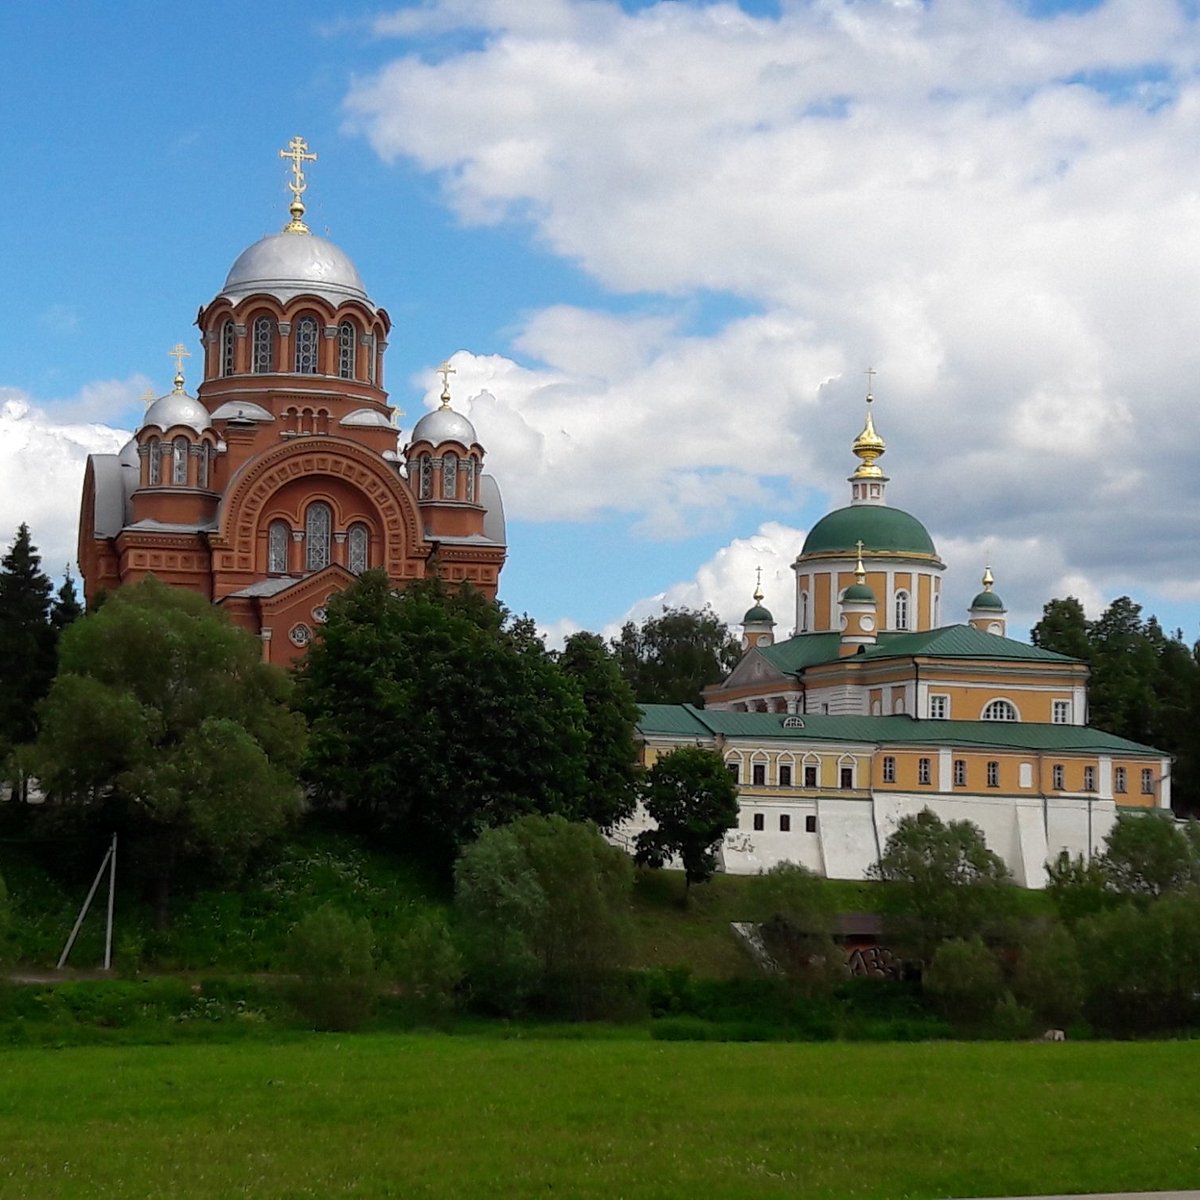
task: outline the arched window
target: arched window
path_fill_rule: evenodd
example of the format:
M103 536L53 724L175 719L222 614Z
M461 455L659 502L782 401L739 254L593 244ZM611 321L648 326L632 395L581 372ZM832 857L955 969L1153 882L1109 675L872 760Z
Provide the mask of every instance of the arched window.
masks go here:
M187 439L182 436L177 436L172 443L172 483L176 485L187 485L187 465L189 445Z
M200 444L197 465L197 487L207 488L209 484L210 449L206 444Z
M982 719L988 721L1001 721L1014 722L1019 720L1019 716L1015 707L1011 702L1003 699L997 699L988 703L983 710Z
M802 591L800 595L800 620L799 622L800 632L807 632L809 628L809 595L807 591Z
M426 454L421 456L419 460L419 497L424 500L432 497L432 460L430 455Z
M909 594L905 591L898 591L895 596L895 603L894 607L895 615L894 625L897 630L907 630L909 626Z
M472 460L468 459L464 464L465 484L465 498L467 502L474 502L475 498L475 473L476 465Z
M340 377L344 379L355 379L357 330L353 323L347 321L341 323L338 330L338 351L339 361L338 372Z
M367 365L368 383L374 386L376 382L376 365L375 342L373 335L364 338L364 348L367 360Z
M360 523L356 523L350 527L348 535L348 562L349 570L355 574L360 574L369 568L369 532L366 526Z
M457 483L458 457L452 453L447 453L443 455L442 480L442 493L444 498L452 499L456 498Z
M317 374L319 326L316 318L307 315L299 318L294 326L294 371L300 374Z
M287 573L289 568L288 557L289 543L291 539L290 529L287 523L281 520L276 520L271 523L268 530L268 572L282 574Z
M940 628L940 592L934 591L932 599L932 624L934 628Z
M235 329L233 320L226 320L221 327L220 342L220 352L221 356L220 369L222 377L234 374L235 362Z
M152 486L160 485L161 480L161 466L162 452L160 439L152 438L148 444L148 483Z
M271 373L274 369L275 345L275 323L271 317L264 315L254 319L252 341L253 346L252 369L253 373Z
M306 549L306 568L310 571L320 570L329 565L331 557L332 511L327 503L315 502L307 508L305 527Z

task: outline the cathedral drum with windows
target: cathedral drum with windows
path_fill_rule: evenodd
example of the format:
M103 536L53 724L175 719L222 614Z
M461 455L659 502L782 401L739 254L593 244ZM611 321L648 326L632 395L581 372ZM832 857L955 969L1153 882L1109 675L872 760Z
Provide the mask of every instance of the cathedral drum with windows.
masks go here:
M264 659L285 665L308 645L330 597L367 568L383 568L397 588L430 575L495 596L507 549L499 488L483 470L484 451L470 422L450 407L449 364L443 364L441 406L419 421L402 451L382 378L391 320L371 299L351 259L329 240L313 235L303 221L304 163L315 160L298 137L280 154L292 162L290 219L281 232L265 236L238 256L217 296L198 313L202 381L193 396L186 389L183 362L190 352L177 345L174 388L150 404L134 436L118 455L91 455L86 467L79 537L79 562L87 598L148 576L202 593L262 640Z
M639 727L644 764L680 745L708 745L720 751L739 785L740 818L721 848L725 870L753 873L790 860L835 878L863 878L901 817L929 807L946 820L971 819L1025 887L1043 886L1046 863L1063 851L1090 856L1101 844L1119 809L1170 808L1170 760L1162 752L1087 727L1087 664L1007 637L1005 611L989 567L962 624L940 624L943 564L927 530L914 516L886 504L886 479L877 462L887 448L874 427L870 394L865 424L852 448L860 463L850 477L850 504L826 515L812 527L795 562L796 628L791 637L777 641L760 583L743 621L742 658L726 680L705 690L705 707L645 705ZM640 810L623 835L633 837L648 819Z

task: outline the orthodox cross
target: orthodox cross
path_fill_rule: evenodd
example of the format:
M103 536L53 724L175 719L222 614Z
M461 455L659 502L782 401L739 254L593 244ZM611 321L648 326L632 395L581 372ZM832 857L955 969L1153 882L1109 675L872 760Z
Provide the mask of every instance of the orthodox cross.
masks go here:
M440 374L442 378L442 387L441 398L443 407L448 407L450 402L449 379L449 375L456 373L456 370L447 359L436 369L436 373Z
M307 144L301 136L295 136L290 141L287 148L279 150L280 159L291 159L293 179L287 183L293 197L289 210L292 216L292 220L284 231L299 232L309 232L301 219L304 212L304 207L301 197L307 186L304 178L303 163L308 162L315 162L318 157L316 153L309 153Z
M762 569L759 565L756 569L756 587L754 595L754 600L761 602L763 595L761 589L761 579Z
M176 374L174 382L176 390L182 390L183 384L183 359L192 356L183 343L179 342L168 352L168 356L174 358L176 362Z
M868 379L868 397L870 397L873 389L873 376L877 373L874 368L868 368L865 372Z

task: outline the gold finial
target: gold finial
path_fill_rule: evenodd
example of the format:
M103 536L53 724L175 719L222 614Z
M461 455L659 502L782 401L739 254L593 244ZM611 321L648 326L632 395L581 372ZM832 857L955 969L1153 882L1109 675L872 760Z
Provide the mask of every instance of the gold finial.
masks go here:
M292 193L292 199L289 209L291 220L284 228L284 232L309 234L310 230L302 219L306 209L300 197L306 189L303 167L304 162L316 162L318 157L316 153L308 153L308 144L299 136L295 136L290 141L287 148L279 151L280 159L291 159L293 178L287 185Z
M861 539L856 542L857 557L855 569L856 584L865 584L865 570L862 559L863 547L863 543Z
M761 579L762 569L760 565L756 569L756 587L753 594L753 598L757 604L761 604L764 597L761 587Z
M183 343L179 342L168 352L168 356L174 358L176 362L176 373L174 379L174 392L181 394L184 390L183 359L192 356Z
M994 583L994 578L991 571L990 564L985 567L985 571L982 578L983 589L990 592Z
M445 409L450 407L449 375L456 373L456 370L447 359L436 369L436 373L440 374L442 378L441 407Z
M851 476L852 479L873 478L883 478L883 473L876 461L886 450L886 442L874 429L872 413L873 397L871 390L871 381L876 372L871 368L866 371L868 378L868 389L866 397L866 421L862 431L855 440L852 446L853 453L862 460Z

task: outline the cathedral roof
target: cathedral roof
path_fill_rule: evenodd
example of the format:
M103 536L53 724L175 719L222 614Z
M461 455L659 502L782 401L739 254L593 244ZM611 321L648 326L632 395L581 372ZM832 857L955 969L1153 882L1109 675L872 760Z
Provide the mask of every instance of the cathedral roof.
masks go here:
M833 553L849 554L855 551L857 542L861 541L863 554L869 556L879 552L909 554L937 558L936 550L930 535L917 519L902 510L881 505L852 505L829 512L812 527L803 545L802 555Z
M451 441L470 447L479 441L473 425L465 416L444 405L422 417L417 423L413 431L411 440L413 444L424 441L434 446Z
M770 611L760 604L756 604L745 612L742 624L761 623L774 623L774 618Z
M254 293L266 293L286 302L300 294L313 294L323 297L336 306L349 298L370 303L361 278L353 262L337 245L309 232L285 231L263 237L241 253L231 268L220 294L235 301Z
M199 400L183 391L181 383L177 383L177 389L155 400L147 410L141 423L141 428L154 426L164 431L177 426L185 426L199 433L212 428L210 413Z

